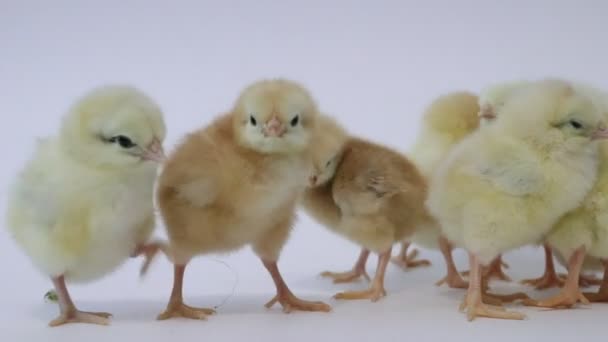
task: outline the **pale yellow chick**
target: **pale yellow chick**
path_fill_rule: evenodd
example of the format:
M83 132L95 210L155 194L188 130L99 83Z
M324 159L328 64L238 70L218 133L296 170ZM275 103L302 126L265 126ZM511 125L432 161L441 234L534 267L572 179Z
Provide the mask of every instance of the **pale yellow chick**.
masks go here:
M606 268L608 264L608 143L603 141L600 145L600 161L597 180L592 189L580 207L566 214L555 226L546 239L547 244L565 261L569 273L560 295L544 301L540 301L535 305L552 307L558 304L568 306L574 305L578 300L586 302L585 298L580 295L579 284L579 275L584 267L596 268L598 263L603 263ZM604 114L608 119L608 96L600 91L588 86L578 86L596 100L597 105L602 109ZM598 294L586 294L587 298L593 301L608 301L608 291L607 276L606 276Z
M432 214L439 220L445 237L456 246L467 249L470 261L469 289L462 306L470 320L478 316L512 319L523 319L523 314L496 309L482 302L480 267L489 263L500 254L519 247L540 242L562 215L579 206L596 181L598 139L608 137L602 113L587 96L577 91L570 83L559 80L544 80L532 83L508 99L494 123L477 131L462 141L440 167L431 183L427 204Z
M479 103L481 109L479 114L480 120L480 124L483 126L490 124L500 113L501 109L510 96L530 83L530 81L521 80L523 81L512 81L494 84L481 90ZM538 289L544 289L563 285L564 281L562 276L558 275L555 269L553 258L554 252L550 246L543 243L545 264L543 273L539 278L525 279L520 283L531 285ZM582 84L574 84L576 88L591 96L596 105L602 105L595 99L602 99L598 95L596 89ZM579 283L583 286L595 285L599 281L592 276L586 275L581 273ZM496 260L493 264L497 266Z
M413 163L400 154L386 147L353 137L349 137L342 146L335 144L316 143L314 147L323 151L312 152L315 156L315 173L310 176L310 187L303 195L302 202L304 209L312 216L332 231L362 246L362 252L353 270L339 273L326 272L322 275L333 278L337 282L348 282L365 275L365 263L370 251L379 254L377 270L369 290L337 293L335 299L368 299L376 301L385 296L384 278L393 243L405 240L411 236L415 229L432 221L424 206L427 187L424 179ZM339 136L333 133L342 130L338 127L333 129L319 130L323 134ZM337 124L331 121L326 121L326 125Z
M243 90L230 112L219 117L206 127L189 134L169 157L159 179L158 200L169 238L174 271L173 291L166 309L158 318L165 319L179 316L195 319L204 319L214 310L189 307L183 302L182 287L185 268L191 259L199 255L233 251L250 244L270 274L276 286L277 295L265 306L270 307L278 301L284 310L329 311L330 307L326 303L304 301L293 295L281 276L277 266L277 260L295 221L297 199L306 185L310 163L308 149L318 116L317 105L307 90L295 82L277 79L256 82Z
M109 314L82 312L77 310L66 288L66 282L89 282L100 278L114 270L131 256L142 254L150 257L159 249L157 244L147 244L154 228L153 188L157 173L158 163L164 159L162 145L165 135L165 126L161 111L151 99L138 90L129 86L105 86L93 90L78 100L65 116L58 137L44 139L39 142L33 155L18 176L10 195L8 206L8 228L15 240L39 270L52 279L60 306L60 317L50 322L51 326L74 322L109 324Z

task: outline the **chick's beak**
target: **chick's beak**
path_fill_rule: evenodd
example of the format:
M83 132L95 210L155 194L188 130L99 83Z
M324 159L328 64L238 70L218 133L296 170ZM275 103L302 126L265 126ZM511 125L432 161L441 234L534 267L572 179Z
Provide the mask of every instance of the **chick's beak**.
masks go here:
M314 187L315 186L317 181L317 176L315 175L313 175L309 177L309 183L311 187Z
M495 118L495 115L493 110L491 106L489 105L483 105L480 109L479 115L477 115L481 118L488 119L490 120Z
M275 116L273 116L270 120L265 123L263 129L262 128L263 134L267 137L281 137L285 132L285 127L281 121Z
M592 137L591 135L592 140L601 139L608 139L608 128L605 127L607 126L601 125L600 125L592 135Z
M145 148L142 155L142 159L160 163L165 162L166 158L161 142L156 139Z

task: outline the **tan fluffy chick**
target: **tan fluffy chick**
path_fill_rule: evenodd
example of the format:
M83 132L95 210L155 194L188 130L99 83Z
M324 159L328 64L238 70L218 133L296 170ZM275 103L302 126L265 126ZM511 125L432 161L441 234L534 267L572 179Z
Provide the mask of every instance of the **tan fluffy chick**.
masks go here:
M202 320L214 310L193 308L184 304L182 294L184 270L191 259L198 255L236 250L249 244L269 272L276 286L277 295L265 306L270 307L278 301L284 310L329 311L330 307L325 303L304 301L294 296L282 278L277 266L277 261L294 223L297 200L306 184L310 162L308 150L317 115L317 106L308 91L295 82L277 79L256 82L243 90L230 113L221 116L206 127L188 135L170 156L159 179L158 202L167 230L174 267L174 286L166 311L160 315L159 320L179 316Z
M475 94L465 91L458 91L440 96L433 101L424 112L421 130L413 147L408 155L424 176L428 179L432 176L439 163L443 160L455 144L478 128L479 120L478 115L479 111L478 98ZM461 288L466 288L467 284L462 278L456 268L452 256L452 249L449 243L441 237L441 232L438 225L431 225L426 229L418 229L411 238L411 242L428 249L440 249L444 257L447 268L447 275L436 284L440 285L446 282L450 287ZM426 260L415 260L418 251L414 250L408 254L409 242L403 242L400 253L392 261L403 268L416 267L431 264Z
M321 273L337 282L351 281L365 275L365 263L370 251L379 255L376 273L369 290L344 292L335 295L335 299L369 299L375 302L386 295L384 284L385 271L389 261L393 244L409 238L416 228L431 220L424 206L427 188L424 178L413 163L394 150L359 138L351 137L338 149L328 150L325 158L320 158L324 153L315 153L315 174L311 175L310 186L303 195L302 203L305 210L314 218L332 231L362 246L362 252L353 270L341 273L327 272ZM336 128L329 133L340 129Z

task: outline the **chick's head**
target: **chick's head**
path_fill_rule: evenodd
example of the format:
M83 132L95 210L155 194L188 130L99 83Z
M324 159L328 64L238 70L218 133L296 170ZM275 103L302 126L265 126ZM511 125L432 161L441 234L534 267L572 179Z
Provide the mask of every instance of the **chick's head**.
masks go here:
M314 133L311 147L312 161L312 169L309 178L309 186L314 187L323 185L333 178L340 160L343 148L348 138L348 132L336 121L330 117L325 115L320 115L317 120L316 128Z
M261 153L287 153L304 151L309 145L318 113L316 104L309 92L300 85L292 81L280 79L258 81L244 89L238 98L232 113L234 130L239 143L244 146Z
M156 165L165 159L162 143L165 139L166 129L162 113L160 109L154 101L137 89L130 86L118 85L109 85L94 89L80 98L71 108L63 120L61 131L61 144L75 158L96 166L121 168L146 163Z
M464 137L477 128L479 124L479 119L477 115L479 111L478 100L477 96L472 93L464 91L459 91L443 95L434 100L426 109L424 113L424 124L431 129L436 132L449 135L458 138Z
M479 110L478 114L481 125L485 125L493 121L510 96L530 82L527 81L510 81L491 85L485 88L480 92L479 101Z
M496 122L502 121L511 132L526 138L534 137L534 140L543 145L563 146L574 148L587 145L592 140L608 138L608 131L602 110L595 104L591 98L579 91L568 82L556 79L548 79L532 83L514 94L505 105Z

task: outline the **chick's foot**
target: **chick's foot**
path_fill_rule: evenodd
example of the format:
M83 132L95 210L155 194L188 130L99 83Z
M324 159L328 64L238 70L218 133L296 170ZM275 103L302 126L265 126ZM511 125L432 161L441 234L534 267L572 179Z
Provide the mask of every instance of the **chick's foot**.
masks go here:
M439 243L440 249L444 258L447 270L446 276L434 284L437 286L440 286L445 283L451 288L467 288L469 285L469 283L463 280L461 275L458 271L452 257L452 247L450 243L443 237L439 237Z
M110 320L111 314L102 312L88 312L73 310L74 311L63 312L55 319L50 322L48 326L54 327L70 323L84 323L102 325L110 325Z
M558 276L555 270L553 259L552 248L548 245L544 245L545 263L545 269L544 273L541 277L532 279L525 279L520 282L526 285L530 285L534 287L538 290L546 289L554 287L561 287L564 285L564 281Z
M402 245L402 249L400 253L396 257L391 258L391 262L403 269L422 267L428 266L432 265L430 261L425 259L416 259L419 253L418 249L414 249L408 253L409 242Z
M362 277L369 281L370 281L370 277L365 270L355 269L345 272L335 272L325 271L320 274L323 277L329 278L333 279L333 283L345 283L354 282L358 280Z
M452 272L454 273L449 272L446 276L435 283L436 286L440 286L444 284L446 284L451 288L459 288L463 289L468 287L468 282L464 280L458 272Z
M564 307L568 308L580 302L584 304L590 304L589 300L584 296L579 287L579 280L580 272L585 254L585 250L584 247L580 247L570 258L568 266L568 277L566 280L565 284L558 294L546 300L524 300L524 305L551 308L560 308Z
M466 311L468 321L472 321L477 317L483 317L503 319L520 320L524 319L526 316L522 313L506 311L504 308L486 304L483 302L483 298L488 296L482 292L482 268L476 255L470 252L469 251L470 271L470 280L468 290L463 302L460 306L460 311ZM487 299L494 300L493 298L489 298Z
M332 278L334 283L345 283L357 281L360 277L364 277L368 281L370 281L370 278L366 271L366 263L369 256L370 251L363 248L355 265L351 271L343 272L334 272L326 271L321 273L322 277Z
M325 312L331 311L331 307L323 302L317 301L307 301L300 299L296 297L290 292L281 295L277 294L275 297L265 304L265 308L270 308L278 302L283 308L283 312L288 313L295 311Z
M584 288L601 285L602 283L602 279L600 279L593 275L587 275L581 274L579 278L579 286ZM559 274L559 277L564 283L567 277L567 274Z
M191 307L187 305L182 302L175 302L169 304L164 312L157 316L157 320L166 320L172 318L178 318L178 317L191 319L202 320L206 320L208 316L216 313L216 311L212 309L208 308L199 308Z
M386 290L382 287L372 287L367 290L361 291L350 291L338 293L334 296L335 299L342 300L353 300L368 299L373 302L377 301L386 295Z
M584 293L585 297L591 302L608 302L608 260L603 260L604 268L604 275L598 292L594 293Z
M299 299L292 293L282 277L278 268L276 261L271 261L262 259L262 263L266 268L271 276L276 287L277 295L264 305L266 308L270 308L277 303L281 304L285 313L289 313L296 310L301 311L326 312L331 311L331 307L325 303L318 301L307 301Z
M535 289L540 290L556 287L563 287L564 282L557 274L549 272L545 272L542 277L530 279L525 279L520 282L523 284L533 286Z

